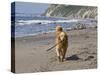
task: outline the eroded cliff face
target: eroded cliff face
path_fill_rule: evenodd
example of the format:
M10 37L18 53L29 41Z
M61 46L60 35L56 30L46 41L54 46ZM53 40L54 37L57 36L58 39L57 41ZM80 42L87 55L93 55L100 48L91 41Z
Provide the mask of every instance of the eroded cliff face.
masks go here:
M47 10L45 11L46 12L41 15L47 16L60 17L65 17L71 19L71 18L82 19L88 18L97 19L97 7L87 6L79 6L65 5L51 4Z

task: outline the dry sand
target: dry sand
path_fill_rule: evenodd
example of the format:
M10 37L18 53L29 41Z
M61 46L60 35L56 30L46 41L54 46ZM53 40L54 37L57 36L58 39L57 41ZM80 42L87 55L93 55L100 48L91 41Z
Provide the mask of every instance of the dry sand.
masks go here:
M55 48L47 52L46 49L47 49L51 47L55 44L55 33L40 34L40 35L24 37L20 37L15 39L15 64L16 73L21 73L38 72L54 71L69 70L85 69L89 69L96 68L97 66L97 29L93 28L95 29L91 29L75 30L67 31L68 36L69 46L66 55L66 60L63 62L58 63L57 58L55 52Z

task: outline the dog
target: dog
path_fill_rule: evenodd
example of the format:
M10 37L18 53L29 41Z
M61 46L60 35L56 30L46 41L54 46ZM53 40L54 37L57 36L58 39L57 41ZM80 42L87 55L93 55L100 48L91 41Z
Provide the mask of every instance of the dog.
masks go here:
M66 32L64 32L62 27L61 26L57 26L56 29L56 45L57 43L56 48L56 52L59 62L63 62L65 58L66 53L68 46L68 36Z

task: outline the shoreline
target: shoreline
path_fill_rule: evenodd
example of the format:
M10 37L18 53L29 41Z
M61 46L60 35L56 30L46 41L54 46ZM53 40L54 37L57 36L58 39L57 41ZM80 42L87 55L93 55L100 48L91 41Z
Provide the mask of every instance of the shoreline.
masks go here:
M15 36L15 38L22 38L26 37L30 37L34 36L32 37L42 35L55 33L55 31L47 31L49 32L45 32L34 34L25 35L21 36ZM65 32L73 31L82 30L93 29L97 29L95 28L86 28L84 29L72 29L64 31L66 30L63 31Z

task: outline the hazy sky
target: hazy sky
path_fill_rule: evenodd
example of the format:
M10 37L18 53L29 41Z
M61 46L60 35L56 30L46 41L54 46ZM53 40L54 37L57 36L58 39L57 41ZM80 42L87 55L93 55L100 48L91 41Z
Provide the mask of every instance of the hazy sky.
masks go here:
M48 8L49 4L38 3L24 2L16 2L15 6L16 5L15 11L16 9L16 13L21 13L30 14L28 13L34 14L38 14L36 13L40 14L44 12L46 12L44 11Z

